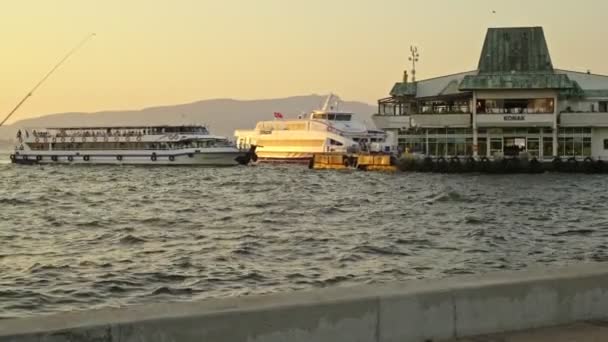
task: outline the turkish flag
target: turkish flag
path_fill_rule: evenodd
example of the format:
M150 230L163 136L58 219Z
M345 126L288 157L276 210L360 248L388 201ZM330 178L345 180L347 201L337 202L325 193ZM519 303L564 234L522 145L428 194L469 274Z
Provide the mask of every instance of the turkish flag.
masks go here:
M284 117L282 113L278 112L274 112L274 117L278 119L283 119Z

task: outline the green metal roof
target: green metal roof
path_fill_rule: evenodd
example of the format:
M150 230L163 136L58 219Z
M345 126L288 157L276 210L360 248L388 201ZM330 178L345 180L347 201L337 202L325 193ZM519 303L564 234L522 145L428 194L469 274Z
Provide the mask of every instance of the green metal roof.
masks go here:
M466 91L479 90L537 89L557 89L570 96L582 96L582 91L579 85L565 74L556 74L552 64L543 29L539 27L523 27L519 28L490 28L487 33L479 63L479 75L466 76L460 85L460 90Z
M542 27L524 27L520 28L492 28L488 29L479 63L479 70L480 74L512 73L553 73L553 66Z
M407 83L399 82L395 84L390 93L391 96L416 96L417 92L417 84L415 83Z

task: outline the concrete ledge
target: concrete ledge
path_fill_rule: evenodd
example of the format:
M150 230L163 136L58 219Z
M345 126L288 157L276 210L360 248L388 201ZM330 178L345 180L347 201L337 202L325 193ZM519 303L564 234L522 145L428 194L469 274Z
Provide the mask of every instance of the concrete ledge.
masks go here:
M586 264L573 267L547 270L533 270L410 282L389 285L323 289L315 291L255 297L236 298L190 303L161 304L63 314L52 316L0 321L0 342L127 341L227 341L268 342L281 341L382 342L429 341L521 330L566 324L581 321L608 318L608 269L602 264Z

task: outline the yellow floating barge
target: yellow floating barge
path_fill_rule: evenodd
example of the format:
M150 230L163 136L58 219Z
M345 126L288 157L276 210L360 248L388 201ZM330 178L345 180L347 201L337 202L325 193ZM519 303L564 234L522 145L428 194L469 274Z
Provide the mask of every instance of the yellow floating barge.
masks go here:
M310 162L309 167L316 170L337 170L356 169L364 171L374 171L395 172L397 169L396 160L392 155L386 154L353 154L331 153L319 153L314 155Z

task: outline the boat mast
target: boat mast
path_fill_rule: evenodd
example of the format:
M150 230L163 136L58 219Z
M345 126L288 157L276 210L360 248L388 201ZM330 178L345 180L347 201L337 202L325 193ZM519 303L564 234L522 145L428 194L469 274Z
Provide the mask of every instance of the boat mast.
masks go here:
M80 43L71 50L38 82L35 86L15 107L0 123L1 128L6 122L27 100L60 66L66 62L69 57L70 57L76 52L87 42L97 34L91 33L84 38Z
M332 93L330 93L326 99L326 100L322 108L323 113L324 112L328 112L329 110L330 104L333 98L334 98L334 94Z

